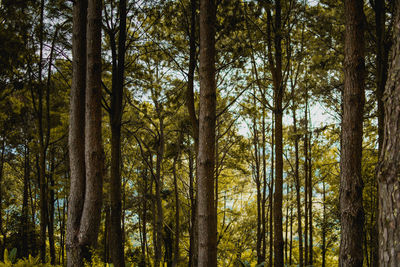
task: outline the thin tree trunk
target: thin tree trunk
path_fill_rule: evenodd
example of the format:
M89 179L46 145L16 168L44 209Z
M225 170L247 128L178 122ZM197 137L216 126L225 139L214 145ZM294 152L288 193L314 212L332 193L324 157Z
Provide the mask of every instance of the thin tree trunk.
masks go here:
M326 215L326 193L325 184L325 180L322 181L323 185L323 212L322 231L322 267L325 267L326 263L326 232L327 228Z
M378 114L378 155L382 154L381 153L384 136L384 109L383 98L388 72L388 58L389 50L385 39L386 35L385 19L386 15L385 8L385 1L381 0L374 1L373 8L375 12L375 22L376 26L375 30L376 34L376 86L377 84L376 95L378 106L377 112ZM375 214L376 213L374 225L371 230L371 261L373 266L378 266L379 262L379 244L378 240L379 234L378 235L379 213L379 197L377 197ZM377 188L380 183L377 180ZM379 187L376 192L379 194Z
M287 265L288 261L288 240L289 222L289 200L290 202L289 195L289 185L287 182L286 187L286 193L287 201L285 219L285 239L284 252L285 262Z
M38 77L39 82L38 89L38 107L37 111L38 123L39 147L39 181L40 203L40 258L42 263L45 263L46 257L46 248L47 206L46 178L45 176L46 174L46 151L44 142L43 107L43 95L42 72L43 51L44 17L44 0L41 0L40 5L40 23L39 38L40 46L39 50L40 54L39 58Z
M3 236L2 243L0 240L0 259L3 260L5 259L3 259L5 244L5 237L3 229L3 219L2 215L3 211L2 207L3 195L2 189L3 177L4 156L5 145L4 136L2 139L1 155L0 160L0 232Z
M253 138L254 152L255 174L255 179L257 195L257 230L256 245L257 263L259 264L263 262L262 251L262 214L261 215L262 198L260 174L260 159L258 145L258 140L257 119L254 115L253 122ZM253 105L256 106L256 98L255 91L254 89Z
M54 226L54 207L55 199L54 188L55 184L54 179L54 153L51 153L50 170L49 178L50 186L49 193L48 214L48 235L49 239L50 257L51 262L50 260L51 265L55 265L56 255L55 247Z
M29 227L30 223L29 222L29 209L28 204L29 198L29 194L28 190L30 177L30 153L29 146L28 142L25 146L24 161L24 179L23 192L22 215L22 223L21 250L22 250L20 255L23 259L23 257L28 257L29 251L28 243L29 243L28 239ZM1 172L2 168L0 165L0 184L1 180L2 173ZM3 159L2 157L0 164L2 165ZM1 218L1 212L0 215ZM3 153L3 148L2 151Z
M119 26L118 49L118 59L117 66L113 66L113 78L111 100L110 125L111 125L111 162L110 197L111 212L110 229L111 233L110 238L110 248L112 263L117 267L124 267L125 263L124 259L123 232L121 226L122 219L121 212L122 209L121 198L121 124L123 107L122 106L124 81L125 59L126 22L126 0L120 0L119 5L120 22ZM116 65L116 60L113 60L113 65Z
M310 237L309 246L309 265L313 265L313 223L312 204L313 204L312 199L313 184L312 181L312 161L311 163L312 158L311 133L311 128L310 130L308 142L309 141L308 147L309 145L309 153L308 158L309 162L308 165L309 169L308 174L309 175L308 182L309 189L308 190L309 197L308 200L309 208L308 206L309 218L309 239Z
M142 213L142 234L141 255L141 260L139 264L140 267L145 267L146 265L146 256L147 236L147 201L146 196L148 193L148 182L147 169L145 169L144 172L143 177L144 183L142 197L143 195L143 201L142 199L143 204Z
M156 223L157 237L157 241L155 250L156 250L155 266L158 267L161 261L162 255L163 228L163 211L161 194L162 186L161 167L163 159L164 153L164 130L163 119L160 108L158 103L155 103L156 109L160 122L159 137L157 150L156 163L155 185L156 201L156 206L157 216Z
M292 264L292 257L293 241L293 207L294 206L290 205L290 235L289 252L289 266L293 265ZM292 192L292 189L291 190Z
M309 214L308 210L309 206L308 201L309 203L309 178L308 173L309 169L308 164L308 132L307 134L308 126L308 105L306 104L305 106L304 127L305 131L304 138L304 170L305 192L305 201L304 205L305 213L304 211L305 223L305 252L304 250L305 256L305 266L309 266ZM308 102L308 92L306 92L306 103Z
M379 196L379 262L381 267L392 267L400 265L400 248L398 243L400 239L400 215L398 211L400 210L400 196L399 192L400 184L399 180L400 176L400 111L399 107L400 99L400 87L398 82L400 78L400 68L399 64L400 60L400 1L396 0L395 3L394 43L392 49L391 66L389 70L389 74L384 94L384 111L385 115L384 122L384 137L378 166Z
M194 254L196 254L195 249L195 242L196 244L195 238L196 214L196 208L195 191L194 180L193 161L193 157L192 152L189 148L188 154L189 174L189 186L190 208L190 217L189 240L190 244L189 245L189 267L192 267L197 266L195 259Z
M198 151L199 129L199 124L196 114L194 98L194 75L196 64L196 20L197 0L190 0L190 13L189 46L189 60L188 79L186 99L186 103L188 110L189 116L192 126L192 135L194 140L195 156L197 158ZM197 232L198 230L196 217L197 209L194 190L194 185L197 189L197 183L195 183L192 169L190 169L191 173L189 174L190 184L189 192L190 190L191 214L191 225L190 232L189 267L197 266L198 258L198 243ZM196 167L196 182L197 180L197 165ZM189 164L189 168L193 167Z
M110 261L110 248L111 248L109 239L110 235L110 216L111 218L110 212L110 208L108 204L105 204L105 209L104 207L105 212L104 229L104 244L103 242L104 250L104 263L109 263Z
M295 145L295 174L294 172L295 180L296 197L297 213L297 219L299 247L299 267L303 267L303 244L302 223L301 216L302 212L300 190L301 184L300 186L299 169L299 136L297 132L297 125L296 110L294 104L292 105L293 123L293 129L295 137L294 143ZM294 98L292 98L292 100L294 103Z
M266 210L265 212L266 204L266 199L267 179L267 175L266 154L266 127L265 122L266 116L265 111L265 107L263 107L262 116L262 144L263 146L262 153L263 175L261 204L261 262L265 262L266 246Z
M214 0L200 0L200 100L199 123L199 149L197 157L198 187L198 215L198 267L217 266L217 231L215 223L214 190L215 125L216 115L216 93L215 70L215 32L216 8Z
M271 179L269 189L269 208L270 212L269 221L269 266L271 267L273 264L273 239L274 241L273 235L274 237L273 230L273 213L274 215L273 208L273 198L274 178L274 162L275 164L274 157L274 139L275 141L274 135L275 137L274 130L274 116L272 116L272 119L271 126L272 124L271 135Z
M182 133L180 133L179 139L177 145L177 150L173 163L174 190L175 196L175 234L174 255L174 259L172 265L173 266L179 266L180 258L179 246L180 242L180 214L179 195L178 180L176 166L178 160L180 156L180 149L181 145Z
M364 218L363 203L362 199L363 183L361 173L363 122L364 90L364 79L365 75L364 58L364 25L363 0L349 0L345 2L345 16L346 20L345 43L344 78L343 110L342 133L341 168L340 199L341 223L341 240L339 262L339 266L363 266L363 254L362 243Z
M272 27L272 19L271 8L268 8L267 13L267 37L269 65L272 76L274 91L274 96L275 138L275 180L276 178L273 204L274 232L274 266L279 267L283 266L284 262L284 246L282 221L283 175L283 126L282 122L283 114L283 99L285 87L283 83L282 70L282 14L281 2L280 0L276 0L274 4L275 8L274 13L274 27ZM274 56L271 54L274 49ZM272 47L272 41L274 44Z

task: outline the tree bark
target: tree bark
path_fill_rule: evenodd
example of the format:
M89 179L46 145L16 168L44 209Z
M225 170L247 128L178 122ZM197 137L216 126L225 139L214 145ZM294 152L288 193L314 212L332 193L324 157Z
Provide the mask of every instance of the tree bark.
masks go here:
M385 115L384 122L384 137L378 166L379 196L379 260L380 266L388 266L392 267L400 265L400 248L399 244L400 236L400 216L399 212L400 206L400 150L400 111L399 107L400 99L400 35L400 1L396 0L395 5L394 42L392 49L391 65L387 82L384 94L384 110Z
M120 0L119 5L120 22L119 26L118 49L118 61L113 60L113 65L117 64L117 66L113 66L113 78L111 100L110 125L111 125L111 162L110 197L111 212L110 229L111 233L110 248L112 263L117 267L125 267L124 255L123 234L121 226L122 219L121 212L122 208L121 197L121 124L123 109L122 105L124 81L125 61L126 20L126 0Z
M284 248L283 233L282 218L283 182L283 126L282 122L283 114L283 99L285 87L283 83L282 70L282 9L280 0L275 0L274 23L272 20L271 8L268 8L267 13L267 38L269 66L272 76L274 92L274 101L275 133L275 187L273 204L274 232L274 266L279 267L283 266L284 262ZM274 57L272 52L274 49Z
M323 218L321 230L322 238L322 246L321 250L322 256L322 267L325 267L326 261L326 232L327 228L326 215L326 194L325 183L325 179L322 181L323 185Z
M80 243L86 248L93 248L96 246L99 227L101 220L103 169L103 157L101 122L102 117L101 102L101 29L102 23L101 19L102 5L102 0L88 0L88 6L87 29L87 71L85 103L86 103L85 118L85 155L86 173L85 196L85 201L83 209L79 234ZM90 258L88 251L83 252Z
M297 209L297 217L299 248L299 267L303 267L303 245L302 222L301 217L302 212L300 190L301 184L300 186L299 169L299 136L297 132L297 124L296 111L294 103L294 98L292 98L293 103L292 106L293 125L293 129L295 137L294 143L295 147L295 171L294 175L295 181L296 199ZM294 93L292 93L292 97L294 96Z
M215 137L216 105L215 59L215 32L216 8L214 0L201 0L200 4L200 99L199 122L199 145L197 159L198 185L198 249L198 267L207 267L217 266L217 231L215 223L214 191Z
M383 98L388 72L388 58L389 50L387 46L385 20L386 15L385 8L385 1L381 0L375 0L373 6L375 13L375 17L376 49L376 95L378 107L377 111L378 121L378 155L382 154L381 153L384 135L384 109ZM371 231L371 261L373 266L378 266L379 262L379 236L378 232L379 216L379 197L377 197L375 215L375 224ZM379 195L379 188L376 189ZM380 184L378 180L376 184Z
M67 266L71 267L78 266L83 266L82 257L82 253L78 236L85 194L85 143L82 135L85 131L85 116L86 60L86 31L87 9L87 0L74 1L73 12L73 24L72 47L73 64L72 65L72 83L70 101L69 142L70 180L70 193L68 201L67 231L66 238Z
M69 141L70 153L71 182L69 203L67 243L67 266L83 266L84 258L90 261L90 249L95 248L101 219L102 192L103 155L101 129L101 21L101 0L90 0L86 9L86 1L76 1L74 6L73 45L73 80L71 92L71 108ZM82 131L84 134L84 141L82 137Z
M180 149L182 141L182 137L183 133L181 132L179 135L176 154L173 161L173 170L172 168L173 174L174 191L175 195L175 232L174 257L172 265L173 266L179 266L180 258L180 252L179 248L180 240L180 211L179 194L178 181L176 165L178 160L179 160L180 154Z
M339 266L363 266L363 249L362 247L364 216L362 196L363 184L361 173L363 124L364 88L365 71L364 62L364 25L363 0L347 0L345 3L345 16L346 20L345 41L344 78L343 110L342 133L341 166L340 199L341 223L341 240L339 262Z
M308 210L309 204L308 205L309 199L309 184L308 173L309 169L308 164L308 132L307 134L308 128L308 117L307 115L308 107L307 103L306 104L305 107L304 126L305 132L304 137L304 141L303 145L304 149L304 168L305 194L304 198L305 198L304 206L305 212L304 211L305 223L305 235L304 239L305 247L305 266L309 266L309 214ZM307 102L308 102L308 92L306 92L306 102Z

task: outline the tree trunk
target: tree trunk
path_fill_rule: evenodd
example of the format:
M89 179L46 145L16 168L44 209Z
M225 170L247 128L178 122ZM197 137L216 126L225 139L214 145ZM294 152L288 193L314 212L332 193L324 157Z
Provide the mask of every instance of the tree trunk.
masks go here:
M40 258L42 263L45 263L46 253L46 248L47 206L46 178L46 151L44 138L43 111L43 95L42 72L43 49L44 19L44 0L41 0L40 5L40 28L39 32L40 52L38 68L38 78L39 82L38 87L38 107L37 111L38 123L39 147L39 174L38 172L39 180L40 204Z
M388 58L389 50L385 39L386 35L385 19L386 15L385 8L385 1L382 0L374 1L373 8L375 12L376 36L376 86L377 84L376 95L378 106L377 112L378 114L378 155L382 154L381 153L384 136L384 111L383 96L388 73ZM375 223L371 230L371 260L373 266L378 266L379 262L379 244L378 240L379 208L379 197L377 197L375 214ZM377 192L379 195L379 188L377 188ZM378 180L377 183L379 185Z
M214 190L215 125L216 115L216 93L215 70L215 32L216 8L214 0L201 0L200 3L200 99L199 124L199 149L197 157L198 187L198 215L198 267L217 266L217 241L217 231L215 223Z
M269 187L269 208L270 212L269 221L269 266L271 267L273 263L273 228L273 213L274 215L273 208L273 198L274 178L274 139L275 141L274 134L274 116L272 116L272 120L271 125L272 125L271 134L271 179Z
M307 134L308 126L308 105L306 103L305 107L304 126L305 131L304 138L304 169L305 193L305 197L304 195L305 200L304 207L305 211L304 215L305 219L305 239L304 237L305 243L305 266L309 265L309 231L309 214L308 210L309 204L308 205L309 192L308 194L309 188L309 179L308 173L309 169L308 164L308 132ZM308 92L306 92L306 101L307 103L308 102Z
M363 124L364 88L365 69L364 64L364 24L363 0L349 0L345 2L345 16L346 20L345 43L344 78L343 110L342 133L341 168L340 199L341 223L341 240L339 262L339 266L363 266L363 251L362 247L363 233L364 215L362 197L363 183L361 173Z
M322 181L323 185L323 218L321 230L322 234L322 256L322 267L325 267L326 261L326 232L327 228L326 215L326 193L325 184L325 180Z
M295 147L295 174L294 172L296 194L297 214L298 233L299 251L299 267L303 267L303 242L302 225L301 214L302 212L300 190L301 184L300 186L299 169L299 136L297 132L297 125L296 110L293 102L292 108L293 118L293 129L295 137L294 143ZM294 102L294 98L292 98L293 100L292 101Z
M69 202L67 244L67 262L67 266L83 266L84 258L90 261L90 250L96 247L99 226L101 221L103 157L101 126L101 19L101 0L89 0L87 7L85 1L76 1L74 6L73 45L73 80L71 92L71 110L69 143L70 151L71 185ZM85 137L83 143L82 136L82 131Z
M174 190L175 196L175 234L174 255L174 259L172 265L173 266L179 266L180 258L179 246L180 242L180 212L179 195L178 180L176 166L178 159L179 161L180 153L181 142L182 137L182 133L180 133L180 134L177 146L177 150L173 163Z
M197 0L190 0L190 29L188 30L189 34L189 60L188 79L186 99L186 103L188 110L189 116L192 126L192 134L194 141L195 155L197 159L198 151L199 129L199 122L196 114L194 96L194 74L196 66L196 20ZM189 259L189 266L197 266L198 258L198 237L197 239L198 230L196 216L197 218L197 206L195 198L195 188L197 189L197 172L197 167L196 165L195 177L193 177L193 169L191 174L189 174L190 179L190 185L189 192L190 190L191 212L192 210L191 217L190 240ZM189 168L193 166L191 164Z
M190 244L189 245L189 267L192 267L197 266L197 257L194 256L198 253L196 253L195 226L196 228L196 204L195 193L193 160L193 155L191 150L189 149L188 153L189 175L189 186L190 208L190 218L189 239Z
M102 23L101 18L102 4L102 0L88 0L88 7L87 32L87 71L86 88L85 133L85 155L86 173L85 196L85 201L83 209L79 234L80 243L86 248L93 248L96 246L99 227L101 220L103 169L103 158L101 118L102 118L101 101L102 96L101 83L101 29ZM88 251L83 252L89 257L90 256Z
M308 187L309 185L308 193L309 195L308 199L309 225L309 265L313 266L313 226L312 203L313 205L312 198L313 185L312 180L312 161L311 163L312 158L311 133L311 129L310 131L308 141L309 150L308 161L308 165L309 169L308 174ZM308 130L308 125L307 128Z
M395 5L394 42L392 49L391 65L387 82L384 94L384 107L385 111L384 128L384 138L378 167L379 195L379 258L380 266L388 266L392 267L400 265L400 248L398 242L400 239L400 215L398 211L400 210L400 196L399 192L400 184L400 117L400 111L399 107L400 99L400 86L398 82L400 78L400 5L400 1L396 0Z
M257 264L263 263L262 250L262 213L261 215L262 198L260 174L260 158L258 146L259 145L257 125L257 119L254 115L253 122L253 137L254 153L255 175L254 179L255 179L257 195L257 227L256 248L257 260ZM256 94L254 89L253 94L254 94L253 101L253 105L256 106Z
M28 203L29 199L28 190L28 186L30 178L30 154L29 145L28 142L25 146L24 161L24 179L23 192L22 215L22 221L21 250L20 257L28 257L29 251L28 243L29 243L28 239L29 227L29 210ZM1 172L0 174L0 184L1 182ZM0 165L0 173L2 168ZM2 158L0 163L2 165Z
M124 81L125 59L126 20L126 0L120 0L119 5L120 22L119 26L118 49L118 59L117 66L113 66L113 78L111 100L110 125L111 125L111 163L110 196L111 214L110 227L111 233L110 238L110 248L112 263L117 267L125 267L124 255L123 234L121 226L121 211L122 207L121 200L121 135L122 105ZM115 65L116 60L113 60L113 65Z
M70 103L69 140L68 139L69 149L70 173L70 193L68 201L67 231L66 238L67 266L71 267L78 266L83 266L82 253L78 236L85 195L85 143L82 135L85 131L85 116L86 60L86 31L87 9L87 0L74 1L73 12L72 54L73 56L72 81Z
M275 1L274 22L272 22L271 8L267 9L267 38L269 65L270 71L272 75L274 94L274 101L275 133L275 173L275 187L273 204L274 232L274 266L279 267L283 266L284 262L284 243L283 238L282 215L283 182L283 126L282 122L283 114L283 99L285 87L283 83L282 70L282 14L281 1L277 0ZM274 50L274 57L272 51ZM274 23L274 27L271 26Z
M0 161L0 234L4 235L3 236L3 238L0 242L0 258L3 262L4 259L3 258L5 246L5 238L3 230L3 220L2 216L3 210L2 208L3 194L2 190L3 176L4 157L5 145L4 137L3 137L1 150Z
M266 204L267 178L267 174L266 153L266 128L265 119L266 121L265 107L263 107L262 116L262 143L263 147L262 152L263 176L262 185L261 210L261 259L260 263L265 262L266 246Z
M54 207L55 199L54 188L55 184L54 179L54 167L55 169L54 162L54 153L51 153L50 170L49 178L50 186L49 191L48 216L48 235L49 239L50 257L50 261L51 265L55 265L56 255L55 246L54 225Z

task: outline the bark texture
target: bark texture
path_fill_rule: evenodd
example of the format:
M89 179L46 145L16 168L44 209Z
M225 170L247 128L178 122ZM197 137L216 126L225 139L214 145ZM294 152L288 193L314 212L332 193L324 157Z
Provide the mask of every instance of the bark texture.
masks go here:
M379 193L379 262L380 266L400 266L400 216L399 212L400 208L400 144L400 77L400 1L396 0L395 5L394 42L392 49L391 65L383 99L385 112L384 127L384 136L378 169Z
M118 44L118 57L117 66L113 67L113 75L116 79L113 79L111 101L110 126L111 124L111 169L110 192L111 215L110 226L111 235L110 236L110 246L111 258L114 266L121 267L125 266L124 256L123 233L121 226L122 219L121 188L121 175L120 171L121 167L121 124L123 108L122 105L124 81L125 59L126 22L126 0L120 0L119 9L120 18ZM113 60L114 65L116 61Z
M94 247L96 244L99 227L101 219L102 191L103 157L101 127L101 119L102 115L101 108L101 23L102 0L88 0L88 6L87 29L87 71L85 103L86 103L85 114L85 161L86 171L85 200L82 215L79 235L80 243L88 247Z
M67 231L66 238L67 266L84 266L81 261L82 252L79 242L78 235L83 205L85 190L85 163L84 138L82 138L85 128L85 110L86 66L86 31L87 9L87 0L74 1L73 12L73 26L72 49L73 62L72 63L72 83L70 101L69 141L70 181L70 193L68 201Z
M345 17L346 21L345 40L344 83L343 106L342 137L341 165L340 200L341 222L341 237L339 266L363 266L363 246L362 248L364 215L362 197L363 183L361 175L362 144L363 128L364 86L365 73L364 58L364 27L363 0L347 0L345 3Z
M83 266L85 259L90 261L90 249L95 247L99 228L102 199L102 185L103 157L101 127L101 0L92 0L88 2L83 0L74 2L73 21L73 79L71 93L70 125L69 134L69 149L71 176L67 230L67 266ZM84 131L84 138L81 137Z
M198 187L198 267L212 267L217 266L217 234L214 203L214 176L215 154L215 133L216 111L216 93L215 70L215 34L216 8L214 0L201 0L200 3L200 99L199 122L199 145L197 159Z

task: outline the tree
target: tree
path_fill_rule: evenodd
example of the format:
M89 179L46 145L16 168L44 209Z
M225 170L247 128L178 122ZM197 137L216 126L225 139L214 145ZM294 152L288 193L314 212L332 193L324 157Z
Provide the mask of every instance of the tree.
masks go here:
M69 138L70 150L71 185L70 191L67 232L67 266L83 266L84 258L90 261L90 250L95 247L99 228L102 202L102 184L103 158L101 130L101 0L89 0L88 4L85 0L74 2L73 49L73 80L71 92L71 99L70 132ZM84 140L81 138L84 131Z
M341 240L339 266L362 266L363 262L363 252L362 247L363 233L364 215L362 197L363 183L361 173L363 122L364 90L364 80L365 76L364 63L364 25L363 0L349 0L345 2L345 16L346 20L345 41L344 81L343 104L342 134L341 153L341 170L340 199L341 221Z
M200 98L199 121L199 145L197 159L198 185L197 199L198 233L198 267L217 266L217 248L216 243L217 239L216 218L214 203L214 179L215 135L216 107L215 59L215 31L216 9L214 0L200 0L200 65L199 69L200 77Z
M384 94L384 135L377 173L378 174L379 190L379 266L398 266L400 263L398 241L400 237L400 217L397 211L400 207L399 191L400 181L399 183L400 164L400 112L399 108L400 96L400 89L399 82L400 74L399 70L400 50L400 1L395 1L395 13L394 35L393 34L394 41L391 52L391 62Z
M111 258L114 265L117 266L124 267L125 265L124 257L123 234L121 227L122 218L121 217L121 175L120 171L121 167L121 124L123 108L122 104L124 83L125 59L126 22L126 0L120 0L119 5L120 22L119 26L118 51L113 51L112 56L116 57L116 53L119 60L113 59L113 71L110 115L111 135L111 173L110 188L111 220L110 224L111 228L110 241ZM111 40L114 44L111 48L115 50L115 40ZM114 38L116 36L110 36L110 39Z

